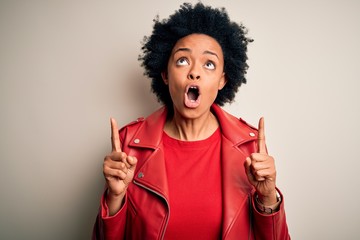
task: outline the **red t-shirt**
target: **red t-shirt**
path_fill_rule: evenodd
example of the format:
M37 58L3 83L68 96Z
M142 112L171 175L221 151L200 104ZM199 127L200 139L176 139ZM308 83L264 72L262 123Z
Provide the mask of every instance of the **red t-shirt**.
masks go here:
M207 239L221 239L222 209L221 174L220 154L221 142L221 133L219 127L210 137L204 140L196 141L183 141L172 138L164 132L163 137L169 192L170 218L165 235L165 239Z

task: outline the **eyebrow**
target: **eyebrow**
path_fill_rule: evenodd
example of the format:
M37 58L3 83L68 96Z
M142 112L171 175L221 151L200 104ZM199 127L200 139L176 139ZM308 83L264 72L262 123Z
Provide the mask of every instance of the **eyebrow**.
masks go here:
M218 55L214 52L212 52L207 50L203 52L205 53L203 54L208 54L213 55L219 59Z
M202 53L205 54L209 54L214 56L218 58L219 59L218 55L214 52L207 50L206 50ZM179 48L173 53L175 54L177 52L182 51L191 52L191 49L187 48Z

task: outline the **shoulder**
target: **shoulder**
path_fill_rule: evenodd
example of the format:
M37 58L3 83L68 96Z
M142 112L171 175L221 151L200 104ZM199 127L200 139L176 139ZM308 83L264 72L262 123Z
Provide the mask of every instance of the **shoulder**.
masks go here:
M138 117L137 119L132 121L125 125L119 130L122 131L125 129L130 128L136 128L142 124L145 120L145 118L143 117Z
M123 136L129 134L133 136L137 133L141 133L147 135L152 134L157 131L159 131L163 129L163 125L166 119L167 113L166 107L162 107L157 110L148 116L146 117L140 117L133 121L127 124L120 129L120 135Z
M136 120L132 121L125 125L121 128L119 130L120 137L121 139L125 139L127 135L134 135L145 120L145 118L143 117L138 117Z
M254 126L250 124L242 118L238 118L238 119L240 123L238 124L240 124L244 127L249 129L250 130L258 132L256 131L258 131L257 127Z

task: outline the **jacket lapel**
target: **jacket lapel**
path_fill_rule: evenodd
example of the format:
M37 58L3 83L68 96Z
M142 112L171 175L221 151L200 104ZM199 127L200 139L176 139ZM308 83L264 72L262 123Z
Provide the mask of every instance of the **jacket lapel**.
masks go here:
M162 141L163 128L166 120L167 112L166 108L162 107L154 113L149 116L142 124L134 135L129 144L130 148L143 148L142 152L148 152L142 156L142 159L139 159L138 165L135 173L134 180L136 183L161 196L167 200L169 195L164 154L163 152Z
M222 134L222 142L221 153L222 169L223 213L223 219L222 234L224 240L229 233L242 211L247 211L246 207L248 207L248 197L253 187L249 183L245 171L244 164L247 154L241 150L243 144L256 140L257 132L249 127L244 125L239 119L225 112L219 107L213 104L212 109L220 123Z

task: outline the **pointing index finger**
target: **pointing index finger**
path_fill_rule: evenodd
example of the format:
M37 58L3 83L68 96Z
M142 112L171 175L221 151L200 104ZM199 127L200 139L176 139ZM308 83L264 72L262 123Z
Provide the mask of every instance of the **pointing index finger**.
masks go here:
M264 154L266 154L266 145L265 140L264 119L262 116L259 121L258 132L258 152Z
M120 142L118 128L116 120L114 118L110 118L111 126L111 136L112 150L117 152L121 152L121 144Z

